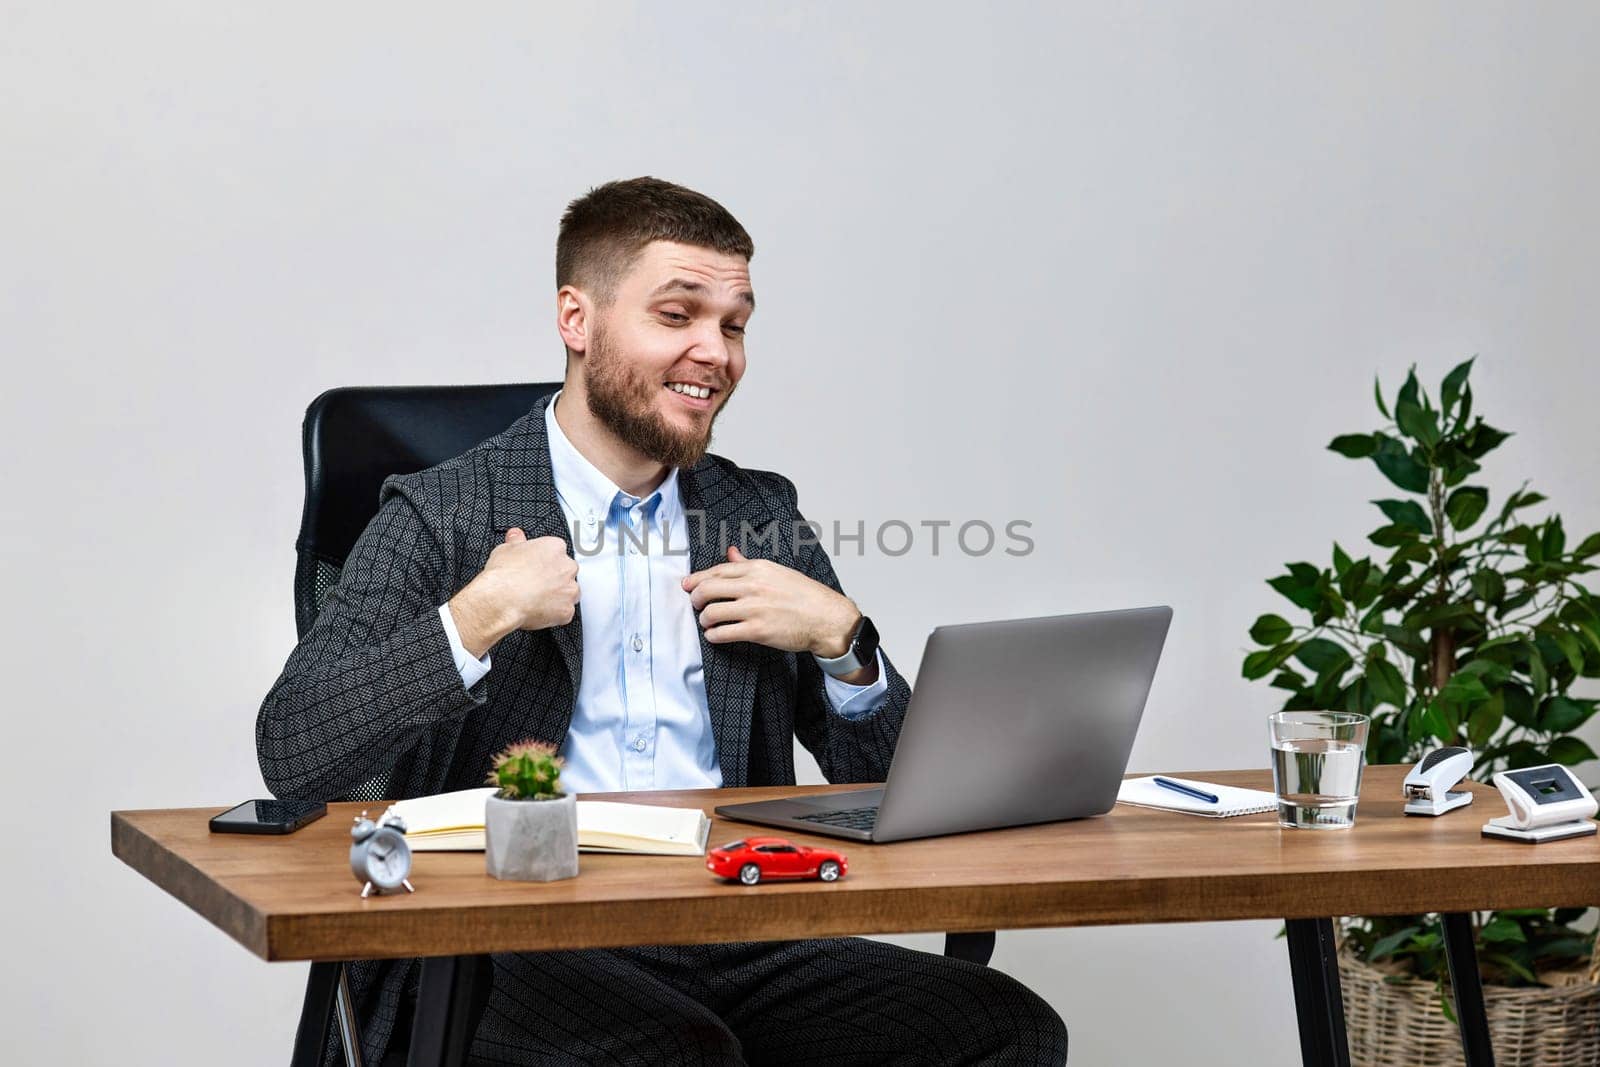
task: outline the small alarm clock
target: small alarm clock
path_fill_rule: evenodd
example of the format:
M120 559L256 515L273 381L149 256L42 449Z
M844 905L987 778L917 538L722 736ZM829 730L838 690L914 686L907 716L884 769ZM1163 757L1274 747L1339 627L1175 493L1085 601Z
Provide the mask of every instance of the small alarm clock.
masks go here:
M405 824L399 816L386 814L375 824L364 811L354 822L351 832L350 866L355 878L364 885L360 897L365 898L375 889L380 893L397 891L402 887L409 892L415 892L408 878L412 865L412 852L404 836Z

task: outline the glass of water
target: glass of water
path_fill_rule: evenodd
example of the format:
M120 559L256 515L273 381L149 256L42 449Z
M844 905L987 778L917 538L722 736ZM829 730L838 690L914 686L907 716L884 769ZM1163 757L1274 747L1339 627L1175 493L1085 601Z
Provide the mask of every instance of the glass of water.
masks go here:
M1311 711L1286 711L1273 714L1269 719L1275 794L1277 798L1280 826L1292 828L1347 829L1354 823L1364 763L1369 717L1351 712Z

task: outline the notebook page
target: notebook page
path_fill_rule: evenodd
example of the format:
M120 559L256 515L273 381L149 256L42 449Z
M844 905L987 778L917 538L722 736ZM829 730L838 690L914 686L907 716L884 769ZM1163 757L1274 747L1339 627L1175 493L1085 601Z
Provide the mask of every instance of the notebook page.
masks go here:
M1219 802L1214 804L1157 785L1153 776L1125 780L1119 789L1118 802L1147 807L1213 817L1228 817L1276 810L1276 797L1269 792L1165 776L1169 779L1217 795Z
M599 801L580 801L577 806L580 836L601 835L683 845L687 846L698 842L705 815L700 809L664 807Z
M409 837L453 830L482 830L484 826L486 801L495 791L495 787L489 786L397 801L388 810L404 819Z

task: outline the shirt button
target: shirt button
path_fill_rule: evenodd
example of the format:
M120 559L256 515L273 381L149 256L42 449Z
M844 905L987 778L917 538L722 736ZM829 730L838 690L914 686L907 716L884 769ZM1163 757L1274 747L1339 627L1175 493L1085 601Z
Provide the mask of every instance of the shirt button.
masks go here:
M637 634L633 634L631 645L634 651L642 651L644 644L641 636Z
M586 524L592 526L596 524L597 518L595 514L591 511L586 516L585 520Z
M634 739L632 743L632 748L639 753L645 751L647 744L646 740L642 736Z
M621 506L625 508L631 508L636 502L634 499L628 496L622 496L620 499Z

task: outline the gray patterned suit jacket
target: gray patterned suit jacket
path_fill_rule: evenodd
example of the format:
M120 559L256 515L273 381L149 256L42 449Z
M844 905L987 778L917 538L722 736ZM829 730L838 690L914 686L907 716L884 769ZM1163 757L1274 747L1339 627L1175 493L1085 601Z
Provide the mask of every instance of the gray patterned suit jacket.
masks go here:
M353 547L341 575L260 708L256 726L258 758L266 784L279 797L335 799L375 775L388 773L390 796L399 799L482 785L493 754L512 741L534 738L560 745L569 726L582 669L581 609L565 627L511 633L493 649L493 669L469 691L463 688L437 610L478 573L510 527L521 527L528 536L572 536L556 498L543 413L548 396L503 433L434 468L385 480L378 512ZM910 688L885 655L888 697L877 713L852 722L831 711L821 672L811 657L744 643L714 646L701 638L704 680L722 777L727 787L794 783L793 738L806 745L831 783L884 780L909 699ZM690 514L690 566L697 571L725 561L730 542L751 558L769 558L838 590L840 586L826 553L816 545L795 545L791 525L802 521L793 484L776 473L742 469L721 456L709 455L679 476L683 506ZM351 968L353 991L367 1023L362 1041L369 1063L382 1058L403 989L416 983L417 961L363 962ZM776 528L777 537L740 543L742 523L759 535Z

